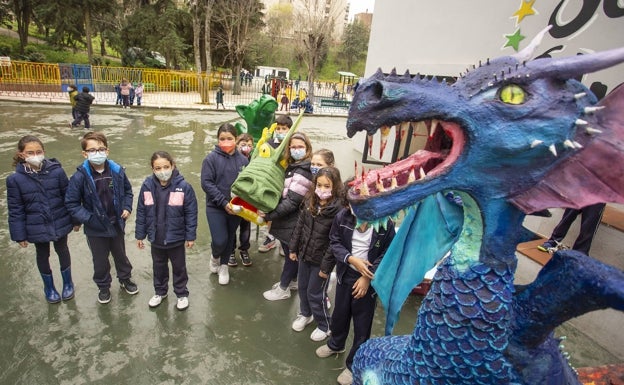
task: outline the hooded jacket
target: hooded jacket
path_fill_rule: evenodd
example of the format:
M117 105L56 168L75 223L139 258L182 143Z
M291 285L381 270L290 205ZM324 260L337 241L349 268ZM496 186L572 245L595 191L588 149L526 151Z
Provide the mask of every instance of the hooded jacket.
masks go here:
M11 239L17 242L27 241L31 243L41 243L55 241L69 233L73 226L71 216L63 203L68 185L68 179L60 163L55 159L44 159L40 172L33 172L27 164L22 162L16 165L15 173L7 177L6 182L7 190L8 220Z
M75 109L80 113L87 113L90 111L90 107L94 99L95 99L93 95L92 95L87 92L81 92L76 95L74 99L75 101Z
M201 176L201 185L203 190L206 194L206 206L208 207L224 209L231 199L231 187L240 172L249 162L247 158L238 151L236 151L231 155L221 150L219 146L215 146L215 149L206 156L202 163Z
M320 265L326 253L331 253L329 246L329 234L334 219L337 213L344 207L341 199L333 199L328 205L321 207L315 212L311 211L307 203L300 212L296 226L293 232L289 247L290 251L296 253L299 259L317 266Z
M163 246L171 245L180 242L196 240L196 236L198 209L197 200L193 188L175 168L172 173L165 212L165 218L161 218L165 226L165 237ZM154 244L156 235L156 208L157 196L163 188L157 178L153 174L143 182L139 195L137 204L135 238L141 241L147 237L150 243Z
M89 161L85 160L70 179L65 199L66 207L74 219L80 223L84 224L84 232L87 236L114 237L117 233L114 224L110 222L96 190ZM126 221L120 217L124 209L132 213L133 196L132 188L123 168L112 160L107 160L107 166L111 171L113 187L113 202L116 218L116 224L124 231Z
M265 215L265 220L272 221L271 226L270 233L281 241L289 242L296 224L301 204L305 196L312 185L312 181L313 177L310 170L310 160L306 160L288 165L285 172L285 180L281 198L275 209Z

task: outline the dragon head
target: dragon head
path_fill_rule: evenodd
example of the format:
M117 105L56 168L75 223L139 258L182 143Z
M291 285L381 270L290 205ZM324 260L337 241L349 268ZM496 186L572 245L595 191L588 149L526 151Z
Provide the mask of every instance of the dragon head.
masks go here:
M435 193L451 189L467 193L481 206L492 199L511 202L525 214L551 207L579 207L598 202L624 202L624 172L622 165L624 150L624 87L619 87L600 103L589 90L573 78L624 62L624 48L599 53L558 59L546 58L524 61L525 52L480 63L452 84L421 76L397 75L395 71L386 76L380 71L359 85L350 108L347 129L350 137L360 130L372 135L380 128L394 127L398 138L413 133L425 138L421 149L410 156L386 167L372 171L355 181L349 192L349 199L356 215L363 220L379 221Z
M242 170L232 186L232 193L236 195L260 210L266 212L272 211L277 205L281 196L284 183L284 177L285 167L281 162L283 153L287 146L291 137L296 131L303 114L300 114L288 132L285 138L276 149L272 148L267 142L272 135L276 125L275 123L269 128L265 127L262 136L256 143L256 148L252 155L249 165Z
M270 95L263 94L259 99L254 100L248 105L240 105L236 106L236 110L240 117L244 119L246 123L246 128L239 124L235 125L240 133L247 132L254 138L254 142L257 142L260 138L265 127L269 127L274 120L276 111L278 107L277 101Z

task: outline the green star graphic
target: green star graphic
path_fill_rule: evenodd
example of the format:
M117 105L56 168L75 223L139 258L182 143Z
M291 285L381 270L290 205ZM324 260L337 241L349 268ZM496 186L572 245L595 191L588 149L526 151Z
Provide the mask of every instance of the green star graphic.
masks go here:
M520 34L520 29L518 28L513 34L509 35L504 35L507 40L506 44L502 47L511 47L517 52L518 50L520 41L524 39L526 37Z

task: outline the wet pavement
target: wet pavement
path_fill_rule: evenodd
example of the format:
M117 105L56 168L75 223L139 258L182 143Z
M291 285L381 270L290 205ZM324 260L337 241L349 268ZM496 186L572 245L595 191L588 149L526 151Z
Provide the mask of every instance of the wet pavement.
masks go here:
M180 171L194 187L200 203L198 237L194 248L186 254L189 274L190 306L186 312L176 311L173 292L157 309L149 309L147 303L153 294L150 249L138 250L134 240L134 215L128 222L126 240L127 252L134 267L133 276L141 292L131 297L114 282L111 303L104 305L97 304L97 288L93 282L91 257L82 232L70 234L69 240L76 293L75 299L52 306L45 303L41 281L35 263L34 246L23 249L10 240L8 232L5 183L0 186L0 302L0 323L3 333L0 343L0 384L332 384L344 366L345 355L326 359L318 359L313 352L320 344L308 339L314 325L297 334L290 326L298 311L298 297L276 302L266 301L261 294L279 279L283 259L276 250L263 254L257 252L256 233L252 231L251 267L230 268L230 285L220 286L208 270L210 237L203 207L205 197L199 182L201 162L216 140L216 129L223 122L240 121L235 112L144 109L124 110L112 107L97 107L92 114L93 129L102 131L108 136L111 158L125 166L136 196L141 183L150 173L149 159L154 150L165 150L174 155ZM0 101L0 172L3 180L13 172L11 161L19 137L34 133L45 143L46 156L59 158L69 176L81 161L79 139L85 130L68 128L70 110L67 105L45 105ZM310 136L315 149L328 148L334 151L344 179L352 174L354 159L360 159L345 134L345 118L305 117L300 128ZM395 330L396 334L408 334L412 331L420 298L414 295L408 299ZM575 365L584 366L618 362L603 351L583 350ZM592 344L579 333L569 338L566 350L573 351ZM378 336L383 334L383 308L378 307L372 334ZM57 256L52 254L51 263L58 289L60 280Z

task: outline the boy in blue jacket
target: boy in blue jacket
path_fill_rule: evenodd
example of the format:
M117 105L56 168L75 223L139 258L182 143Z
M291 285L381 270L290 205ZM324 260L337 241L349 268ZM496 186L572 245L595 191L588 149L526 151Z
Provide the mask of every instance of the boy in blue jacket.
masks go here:
M84 231L92 256L94 267L93 279L99 289L98 303L105 304L111 301L110 287L112 280L110 273L109 254L112 254L120 285L130 295L138 294L138 287L131 279L132 266L126 254L125 248L124 231L126 220L132 211L133 195L131 186L123 168L108 158L109 151L105 135L98 132L89 132L81 139L82 154L85 160L70 179L65 199L66 207L74 219L84 225Z
M335 216L329 236L331 253L326 254L323 260L319 274L326 279L336 265L337 283L335 299L335 308L332 314L330 330L331 337L327 344L320 347L316 350L317 356L321 358L344 352L350 325L352 318L354 332L353 343L346 360L346 367L337 379L339 384L351 384L352 380L351 368L355 354L360 345L370 338L376 302L376 293L370 283L395 234L394 224L389 220L384 228L375 229L365 222L358 226L356 218L352 213L350 208L345 208Z

